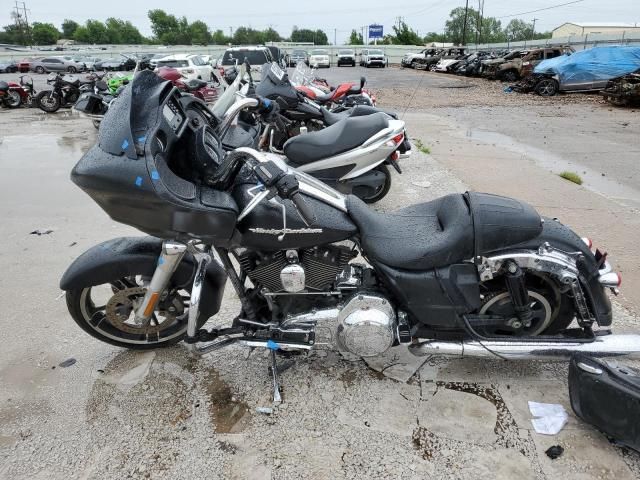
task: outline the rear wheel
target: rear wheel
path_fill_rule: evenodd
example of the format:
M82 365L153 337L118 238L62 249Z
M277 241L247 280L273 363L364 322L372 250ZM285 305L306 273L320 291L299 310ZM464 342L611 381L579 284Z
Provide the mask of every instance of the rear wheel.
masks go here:
M69 72L67 73L72 73L72 74L77 72L77 69L75 67L71 66L69 67L68 67L67 71Z
M436 64L431 64L429 67L429 71L434 72L436 72L437 66Z
M180 341L186 333L190 292L170 286L160 299L150 320L141 326L134 321L135 310L144 297L149 278L138 275L116 279L107 284L67 291L66 295L67 307L74 321L86 332L97 339L110 344L131 349L150 349L169 346Z
M16 108L20 106L22 102L22 99L18 92L17 92L13 90L9 90L7 93L6 104L9 108Z
M35 68L35 72L39 74L44 74L45 72L45 71L44 67L40 66L38 66Z
M481 332L487 336L498 335L530 336L555 334L567 328L572 322L575 317L573 301L567 294L560 291L554 281L544 274L525 272L525 283L529 296L529 304L532 315L529 325L523 325L517 315L510 295L505 286L504 278L500 277L484 285L482 304L478 313L484 315L500 316L505 318L504 327L483 327Z
M384 183L377 188L365 187L364 186L355 188L353 193L366 203L371 204L377 202L387 195L391 187L392 179L389 169L384 165L380 165L371 171L377 172L381 172L385 177Z

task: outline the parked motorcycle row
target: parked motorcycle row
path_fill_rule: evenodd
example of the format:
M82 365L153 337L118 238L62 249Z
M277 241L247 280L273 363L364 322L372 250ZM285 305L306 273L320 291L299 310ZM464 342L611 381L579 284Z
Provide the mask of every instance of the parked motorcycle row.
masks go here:
M468 52L462 48L452 48L447 50L427 49L417 54L407 54L403 59L403 65L412 68L459 75L480 77L508 82L512 85L504 90L508 92L514 91L523 93L534 92L539 95L550 97L562 92L602 92L603 97L612 103L620 106L637 104L640 100L640 94L634 85L636 76L640 73L640 48L636 47L613 46L597 47L577 52L571 47L556 46L524 50L484 51Z

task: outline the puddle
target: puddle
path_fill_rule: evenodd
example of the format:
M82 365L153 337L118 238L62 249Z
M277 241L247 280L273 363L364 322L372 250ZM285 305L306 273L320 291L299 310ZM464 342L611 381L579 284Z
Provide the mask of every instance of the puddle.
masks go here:
M488 144L492 144L534 160L536 164L557 174L566 171L572 171L578 173L582 178L584 187L624 205L624 200L634 202L640 206L640 191L602 176L602 173L580 164L569 161L560 156L541 149L517 141L511 137L495 132L471 129L467 131L466 137Z
M211 420L215 427L217 433L237 433L242 431L246 428L249 416L248 411L248 405L234 396L229 386L223 381L215 370L209 369L206 373L204 381L205 389L210 403L209 410Z

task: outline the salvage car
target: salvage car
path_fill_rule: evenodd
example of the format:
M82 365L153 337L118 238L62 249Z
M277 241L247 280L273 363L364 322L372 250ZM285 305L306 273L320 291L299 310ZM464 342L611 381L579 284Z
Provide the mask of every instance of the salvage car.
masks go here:
M72 60L67 60L61 57L46 57L30 62L30 70L40 74L55 72L63 72L74 73L84 71L85 67L84 63L76 62Z
M336 65L339 67L343 65L347 65L355 67L356 63L356 55L354 49L340 49L336 55L337 59Z
M361 53L360 65L368 68L374 66L378 66L383 68L388 65L388 60L385 55L384 51L380 49L363 49Z
M221 66L222 68L238 64L243 63L245 59L249 62L252 71L260 72L263 65L274 61L270 51L267 47L261 46L251 47L253 46L247 46L245 47L232 47L227 49L222 57ZM220 73L224 74L224 71Z
M12 60L0 60L0 73L14 73L18 72L18 66L16 62Z
M609 80L605 88L602 92L604 99L617 106L632 105L636 105L640 104L640 69L634 73L633 73Z
M304 63L308 65L308 56L306 50L296 49L289 55L289 67L295 67L299 63Z
M309 61L309 65L313 68L323 68L321 67L330 68L330 60L329 51L324 49L315 49L310 52Z
M519 91L533 91L543 96L552 96L560 92L591 91L601 90L607 87L609 80L635 72L640 68L640 47L614 46L610 47L596 47L571 54L558 57L542 62L534 69L534 73L525 80Z
M440 58L438 55L439 51L434 48L426 48L417 53L406 53L403 57L401 61L401 66L407 67L414 68L420 63L425 63L421 60L433 59L433 63L437 63Z
M215 77L213 67L202 59L199 55L179 54L165 57L156 62L156 69L163 67L168 67L177 69L187 80L197 80L212 81Z
M512 82L530 75L536 65L543 61L564 55L573 53L574 49L570 47L549 47L545 48L540 48L527 51L517 51L501 59L485 64L487 70L483 70L483 76L498 80Z

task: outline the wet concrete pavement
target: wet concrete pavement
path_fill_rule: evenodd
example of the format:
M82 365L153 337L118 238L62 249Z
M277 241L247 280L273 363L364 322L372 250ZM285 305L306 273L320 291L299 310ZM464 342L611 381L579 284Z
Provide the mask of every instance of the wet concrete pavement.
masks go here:
M90 122L63 113L46 117L32 111L0 111L0 230L3 240L0 262L4 285L0 322L3 340L0 359L0 479L243 478L382 478L495 479L530 478L632 479L640 477L640 456L609 444L606 438L570 414L569 423L559 435L548 437L534 433L526 406L527 400L560 403L569 411L565 365L505 363L499 360L415 358L393 350L371 367L361 361L348 361L329 348L298 359L282 375L284 402L272 415L256 414L255 407L271 406L266 355L233 347L193 361L182 346L149 353L130 352L97 342L80 330L69 316L57 285L64 268L81 252L107 238L137 233L131 228L113 223L89 198L67 180L71 167L96 138ZM456 127L455 118L409 111L406 116L410 134L432 148L431 156L415 151L380 208L387 210L471 187L526 198L550 214L558 210L578 232L604 227L583 210L572 211L567 201L596 205L601 211L621 207L618 203L564 181L521 153L465 135L473 125ZM631 208L620 229L611 227L597 236L631 251L638 233ZM222 310L214 322L228 323L240 310L236 297L227 288ZM638 319L616 304L616 331L638 331ZM552 461L543 452L556 443L566 448L562 458ZM611 247L613 257L626 269L633 267L631 257L618 256ZM29 234L36 229L53 230L43 236ZM76 360L70 367L60 366L68 359ZM398 382L373 369L403 380Z

